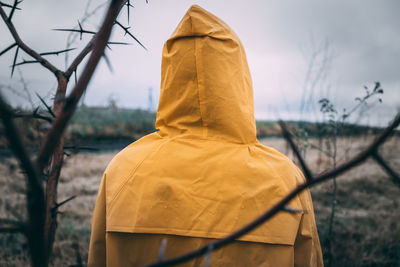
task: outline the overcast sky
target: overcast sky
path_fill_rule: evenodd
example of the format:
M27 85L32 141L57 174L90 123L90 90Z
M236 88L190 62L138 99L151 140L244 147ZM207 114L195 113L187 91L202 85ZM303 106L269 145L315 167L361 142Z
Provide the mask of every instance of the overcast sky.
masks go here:
M110 99L116 100L119 106L133 108L149 108L148 89L153 87L154 109L158 102L162 45L173 31L191 4L198 4L222 19L237 33L245 48L253 80L256 119L314 119L318 111L318 99L328 97L340 110L354 106L354 98L364 96L363 86L373 87L374 81L380 81L384 90L383 105L371 100L372 109L363 116L363 123L386 124L400 107L400 0L376 1L343 1L279 1L165 0L150 0L147 5L144 0L132 1L135 8L131 10L131 31L147 47L147 52L119 30L114 30L112 41L132 42L131 46L114 46L107 53L113 67L112 74L103 61L100 65L86 95L85 103L89 105L107 105ZM53 28L69 28L77 26L77 20L82 18L87 1L34 0L21 3L22 10L15 13L13 20L23 41L37 51L42 52L65 49L68 33L52 31ZM37 65L27 65L20 68L31 91L47 96L49 100L56 84L53 74ZM0 84L21 88L18 71L10 78L10 68L14 54L14 49L0 58ZM0 51L14 42L4 24L0 23ZM96 30L105 12L102 8L98 13L83 25L85 29ZM61 69L65 69L65 56L48 56L49 60ZM2 91L13 104L22 103L18 96L3 87ZM89 39L89 35L73 45L77 50L69 55L73 58ZM118 19L121 23L128 24L125 8ZM92 0L89 11L105 1ZM30 59L28 55L20 53L17 61ZM306 103L301 113L302 103Z

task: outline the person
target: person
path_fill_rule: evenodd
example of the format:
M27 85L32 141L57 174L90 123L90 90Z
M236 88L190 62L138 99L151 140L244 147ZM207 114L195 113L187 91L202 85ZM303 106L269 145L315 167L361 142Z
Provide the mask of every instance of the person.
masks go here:
M166 238L165 259L180 255L216 239L222 238L250 222L285 196L299 184L305 182L302 173L289 159L272 148L261 145L257 140L254 114L252 84L244 48L236 34L220 19L195 4L187 12L163 48L161 90L156 122L157 131L142 138L128 146L115 156L105 171L100 187L92 220L92 231L89 251L88 266L141 266L156 262L161 241ZM305 191L290 201L290 207L307 212L297 213L281 212L262 225L227 246L211 253L211 266L322 266L323 264L310 193ZM205 257L200 257L179 266L202 266Z

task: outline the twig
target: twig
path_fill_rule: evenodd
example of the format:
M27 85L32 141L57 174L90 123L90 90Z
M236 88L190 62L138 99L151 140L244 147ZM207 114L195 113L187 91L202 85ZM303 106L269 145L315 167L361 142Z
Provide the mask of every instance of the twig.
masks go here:
M15 43L11 45L6 48L2 51L0 52L0 56L1 56L14 47L18 45L19 44Z
M380 155L377 151L374 151L373 156L374 160L391 176L393 181L396 185L400 186L400 175L395 172L389 165L389 164L385 162L385 161Z
M45 266L46 262L45 257L43 228L45 215L45 204L44 193L41 182L39 172L36 167L31 161L23 144L20 136L12 120L12 113L10 108L0 94L0 116L3 121L5 134L10 144L12 150L20 162L21 167L25 172L27 179L27 200L28 212L27 235L32 257L32 262L34 266Z
M46 68L52 72L53 74L57 76L60 71L46 59L44 58L39 54L24 43L19 36L13 24L8 18L2 6L0 6L0 14L2 18L9 30L19 48L20 48L25 52L38 61Z
M294 142L291 135L286 126L282 121L279 121L279 124L282 130L282 134L283 136L287 141L291 147L297 158L303 170L304 175L307 180L311 180L313 176L310 170L302 157L298 148Z
M50 55L56 55L58 56L59 54L68 52L77 49L75 48L68 48L70 49L66 49L52 52L48 52L40 53L41 56Z
M63 134L65 129L75 110L77 103L78 103L90 80L99 61L103 54L110 35L113 24L120 10L125 3L125 1L117 1L112 1L102 26L98 33L95 35L95 39L93 43L94 48L88 61L75 87L67 99L64 107L61 113L53 123L52 128L51 128L38 153L36 161L39 170L42 170L52 155L58 143L58 141Z
M11 8L14 6L1 2L0 1L0 6L9 7L7 8ZM20 8L17 7L14 9L18 10L22 10Z
M36 94L38 98L39 98L42 103L46 108L49 114L54 118L56 118L55 114L53 112L51 107L47 105L47 104L41 96L37 93Z
M78 21L79 29L52 29L55 31L61 31L72 32L76 32L80 34L80 40L82 40L83 33L84 34L90 34L94 35L97 33L93 31L84 30L81 25L79 21L78 19Z
M38 113L37 110L36 110L31 113L21 113L23 112L12 113L12 117L17 118L34 118L44 120L50 123L52 123L53 119L50 117L45 116Z
M23 1L14 0L14 4L13 5L9 16L8 21L11 22L11 20L16 9L18 4L22 2Z
M72 200L76 198L77 196L75 195L73 196L72 196L59 203L56 203L58 204L54 207L52 209L53 212L57 211L58 208Z
M139 45L147 51L147 49L133 34L129 31L130 27L126 27L124 26L116 20L115 23L116 24L122 28L125 32L125 36L127 34L133 38Z
M40 61L36 60L27 60L23 59L23 61L13 64L12 67L19 66L27 64L41 63Z

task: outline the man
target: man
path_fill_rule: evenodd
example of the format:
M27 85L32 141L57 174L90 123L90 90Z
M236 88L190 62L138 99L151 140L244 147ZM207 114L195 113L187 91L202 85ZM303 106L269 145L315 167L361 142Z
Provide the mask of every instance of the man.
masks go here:
M104 174L94 212L88 266L141 266L156 261L161 240L167 238L165 258L176 256L208 243L214 239L221 238L247 224L281 199L292 189L304 181L303 175L290 160L272 148L263 146L257 141L253 107L252 83L243 46L237 36L224 22L198 6L191 6L170 39L166 43L163 50L161 91L156 124L158 131L142 138L121 151L110 163ZM290 206L307 212L294 214L282 212L264 224L233 243L212 253L211 258L212 266L323 266L322 258L310 194L307 190L292 201ZM204 256L185 263L185 266L201 266Z

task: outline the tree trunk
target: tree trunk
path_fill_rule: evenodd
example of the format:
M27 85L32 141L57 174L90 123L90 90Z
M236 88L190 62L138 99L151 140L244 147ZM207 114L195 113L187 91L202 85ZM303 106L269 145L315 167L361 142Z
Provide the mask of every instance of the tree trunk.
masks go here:
M63 149L64 143L64 138L62 137L59 142L51 159L48 167L49 173L46 189L46 216L44 229L45 241L46 256L47 264L50 258L55 238L55 234L57 226L57 188L62 166L63 162L64 153ZM54 100L53 107L53 112L56 117L60 114L62 110L64 105L66 92L68 81L64 75L60 73L58 76L58 86Z

